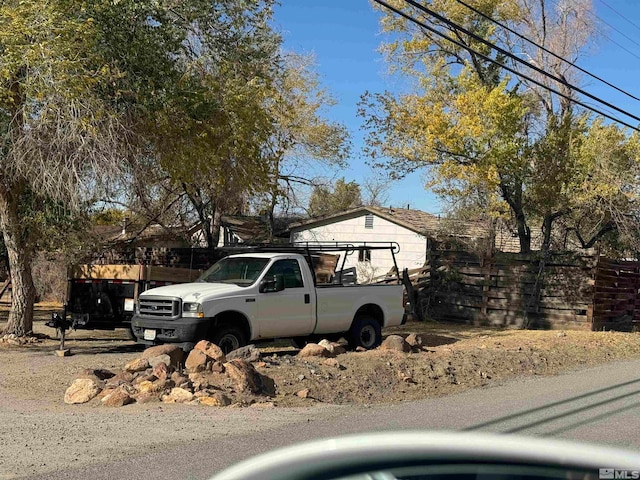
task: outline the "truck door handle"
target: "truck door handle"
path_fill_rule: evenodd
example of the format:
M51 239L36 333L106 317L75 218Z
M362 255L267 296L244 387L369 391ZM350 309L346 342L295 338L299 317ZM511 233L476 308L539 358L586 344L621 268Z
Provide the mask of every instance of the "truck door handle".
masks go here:
M308 293L304 295L304 302L305 304L309 304L310 302L310 293L309 295Z

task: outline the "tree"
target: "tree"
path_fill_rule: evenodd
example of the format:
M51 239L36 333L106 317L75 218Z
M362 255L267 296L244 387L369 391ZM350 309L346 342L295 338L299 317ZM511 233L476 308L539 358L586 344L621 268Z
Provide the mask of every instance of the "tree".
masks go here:
M272 2L241 0L166 2L147 0L96 1L58 0L44 3L33 0L7 0L0 5L0 226L8 254L14 294L6 331L22 336L32 330L34 292L31 263L38 244L42 204L66 211L77 211L100 196L107 179L133 168L139 159L154 160L174 178L186 182L208 175L223 192L226 176L259 181L269 171L258 154L271 132L271 120L264 106L280 38L269 27Z
M314 186L314 180L308 172L313 169L313 163L318 163L330 168L343 167L350 150L349 135L346 128L338 123L328 121L322 114L324 109L333 105L334 101L325 89L321 88L317 73L313 69L313 59L308 56L289 53L284 56L282 72L276 79L273 99L269 104L269 110L275 122L275 128L266 145L266 155L270 166L269 179L262 203L269 219L270 235L274 234L274 213L277 206L282 203L291 203L297 192L299 186Z
M542 234L542 250L546 252L551 247L554 228L587 207L585 193L575 187L584 172L587 138L599 129L590 127L593 120L570 101L576 96L569 85L580 81L573 68L547 52L534 47L519 36L494 24L489 17L508 25L512 30L575 62L582 53L593 29L590 2L548 2L544 0L478 0L471 3L476 12L458 2L441 0L432 2L427 6L466 30L447 23L417 9L410 11L414 16L455 40L455 44L393 13L386 12L382 19L383 29L394 33L394 40L382 46L387 58L397 71L415 80L414 91L400 95L387 93L366 95L361 105L361 113L369 130L369 151L375 165L388 167L398 177L422 167L429 169L430 186L438 193L453 200L476 198L493 218L509 213L517 231L522 253L531 250L532 226L538 225ZM543 72L527 67L486 45L481 39L500 45L507 51L519 51ZM531 80L513 76L487 58L526 74ZM637 180L624 176L629 183L618 191L636 191ZM618 131L623 137L622 144L633 143L625 133ZM618 147L632 153L636 148L629 144ZM596 191L600 187L588 181L586 188ZM391 2L402 10L405 1ZM544 71L553 74L556 79L545 76Z
M365 193L365 197L363 200L363 204L371 206L383 206L387 204L389 199L389 192L392 180L389 176L378 172L373 172L363 180L362 189Z
M362 205L361 194L359 185L355 181L347 182L342 178L336 181L334 186L320 185L315 187L312 192L309 203L308 212L311 217L324 216L358 207Z

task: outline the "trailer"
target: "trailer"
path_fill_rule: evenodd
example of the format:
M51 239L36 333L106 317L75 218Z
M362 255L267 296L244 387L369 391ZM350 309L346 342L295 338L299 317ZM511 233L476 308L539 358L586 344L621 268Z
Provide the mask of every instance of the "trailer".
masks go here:
M102 330L113 330L117 328L124 328L131 332L131 321L138 296L148 289L163 286L194 281L201 275L201 270L148 265L90 265L74 265L69 268L66 299L62 315L58 315L58 323L63 322L68 328ZM62 325L50 325L59 329Z

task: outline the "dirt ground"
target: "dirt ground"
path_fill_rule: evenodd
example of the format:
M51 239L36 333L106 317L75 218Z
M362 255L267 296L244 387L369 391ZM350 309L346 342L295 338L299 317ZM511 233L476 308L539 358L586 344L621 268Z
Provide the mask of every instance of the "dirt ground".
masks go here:
M86 369L121 369L125 363L140 356L141 348L127 338L125 331L78 331L69 333L67 345L74 355L62 358L53 354L59 344L52 329L44 325L55 305L38 305L34 330L39 338L37 342L21 346L0 343L0 479L46 478L53 472L109 463L117 459L153 452L171 445L183 445L196 440L214 440L231 435L250 435L265 430L308 421L312 418L340 418L363 405L394 403L454 393L523 375L544 375L610 361L640 357L640 333L531 331L501 330L432 323L414 323L384 331L384 335L418 333L425 339L426 349L418 353L405 354L379 351L351 352L337 356L338 365L327 365L323 359L300 359L287 341L261 346L263 361L256 364L259 371L272 379L276 387L274 397L260 398L248 408L156 403L134 404L119 408L104 408L98 399L79 405L66 405L63 401L65 389ZM0 331L5 327L8 306L0 304ZM308 389L307 399L296 394Z
M427 322L386 329L383 335L417 333L423 336L425 347L421 352L408 354L377 350L366 352L348 352L337 357L339 365L326 365L323 359L301 359L296 357L297 350L282 341L260 346L265 360L258 367L260 373L273 379L276 386L276 395L269 399L276 406L301 407L319 404L359 404L392 403L454 393L520 375L547 375L570 369L616 360L640 357L640 334L630 333L574 331L538 331L504 330ZM119 369L127 362L139 356L141 349L133 342L128 340L124 331L73 331L68 333L66 345L74 354L62 359L52 355L59 343L53 330L43 324L56 305L38 305L34 331L41 339L34 344L20 346L0 343L0 385L4 393L16 399L60 406L64 392L77 375L87 368ZM7 305L0 305L0 330L5 326ZM301 398L296 394L307 388L309 392L307 398Z

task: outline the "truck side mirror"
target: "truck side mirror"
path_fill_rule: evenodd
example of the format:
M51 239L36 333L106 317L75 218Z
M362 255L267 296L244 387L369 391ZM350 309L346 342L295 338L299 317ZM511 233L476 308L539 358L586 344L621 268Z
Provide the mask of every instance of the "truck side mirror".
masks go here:
M284 276L277 274L271 277L263 279L260 284L259 288L259 292L262 293L278 292L285 289L284 280Z

